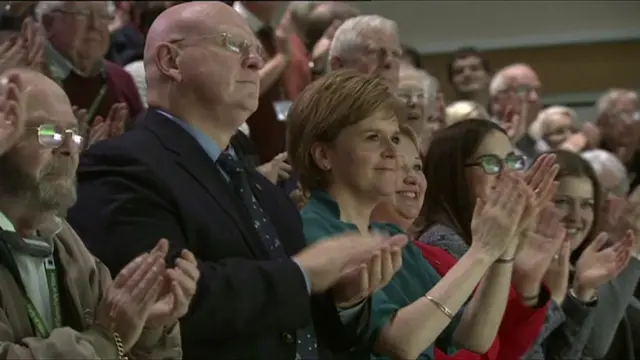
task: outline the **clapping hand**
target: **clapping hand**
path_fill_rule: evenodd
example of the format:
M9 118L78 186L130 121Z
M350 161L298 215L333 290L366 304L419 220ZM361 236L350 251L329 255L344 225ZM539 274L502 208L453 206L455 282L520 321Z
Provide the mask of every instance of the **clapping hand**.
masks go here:
M529 226L535 223L537 215L551 200L555 194L557 188L557 184L554 180L560 167L555 163L555 155L551 154L543 154L537 158L532 167L525 171L523 178L529 189L528 192L533 195L527 204L521 220L520 230L525 232L528 231Z
M550 291L552 299L558 304L562 304L567 293L569 280L569 274L571 266L570 260L571 252L571 245L570 238L565 236L558 253L552 257L552 261L546 271L543 282L546 284Z
M629 230L624 237L612 246L606 247L609 236L605 233L600 233L589 246L587 246L576 263L575 270L575 279L572 287L576 295L580 300L587 301L592 298L595 293L600 286L616 277L625 268L629 261L631 248L635 239L633 232Z
M549 203L540 211L537 217L537 221L533 226L532 231L527 231L521 240L515 259L513 276L514 280L514 286L519 294L526 298L530 298L536 295L540 289L540 285L554 257L558 257L558 253L566 237L566 232L562 224L560 214L553 204Z
M264 176L271 182L275 184L279 181L288 179L292 170L292 166L287 163L287 154L288 153L284 152L277 155L269 162L257 167L256 170L260 172Z
M96 310L96 324L104 328L108 331L117 333L121 338L126 353L137 341L147 320L148 315L162 288L164 279L166 248L160 244L149 254L143 254L132 261L121 270L105 293Z
M200 275L194 255L186 249L182 251L180 258L176 259L175 267L170 269L166 269L163 289L160 292L158 298L151 308L147 320L146 325L152 328L163 327L168 327L176 323L180 318L186 314L191 300L195 294L198 280ZM168 240L161 239L156 249L162 253L166 253L168 249Z
M471 224L472 240L472 247L495 260L517 241L517 233L520 222L513 219L521 219L527 200L527 186L517 174L509 173L502 173L498 179L494 190L490 191L485 202L480 199L476 200Z
M26 100L22 83L19 75L14 73L8 76L3 76L0 80L0 156L15 145L24 133L26 111L25 106Z
M112 106L106 119L100 116L96 116L92 124L90 126L87 110L76 107L73 108L74 113L78 121L81 132L86 140L85 144L87 149L88 148L98 142L112 137L121 135L124 131L125 125L129 119L129 113L127 103L117 103Z
M402 264L402 248L407 244L408 238L404 235L396 235L388 240L387 246L382 248L377 252L373 256L369 261L359 265L341 277L338 283L332 287L332 291L335 301L339 308L350 308L363 300L371 294L387 285L396 272L399 270ZM372 241L369 239L362 239L362 241Z
M303 269L309 280L311 293L321 293L331 288L346 276L354 276L355 269L363 265L368 265L377 253L395 246L400 247L404 241L401 236L391 241L386 237L379 234L343 234L327 239L323 239L312 244L293 257L297 264ZM341 296L337 303L344 302L345 298Z

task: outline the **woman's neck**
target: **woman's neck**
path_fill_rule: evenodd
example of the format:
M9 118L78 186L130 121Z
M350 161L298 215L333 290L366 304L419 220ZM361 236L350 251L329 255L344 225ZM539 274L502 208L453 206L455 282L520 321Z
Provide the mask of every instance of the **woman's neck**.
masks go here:
M337 203L340 211L340 220L346 222L354 224L360 232L364 233L369 231L369 226L371 222L371 215L374 208L379 200L369 198L361 194L357 194L350 189L339 185L335 185L327 191Z

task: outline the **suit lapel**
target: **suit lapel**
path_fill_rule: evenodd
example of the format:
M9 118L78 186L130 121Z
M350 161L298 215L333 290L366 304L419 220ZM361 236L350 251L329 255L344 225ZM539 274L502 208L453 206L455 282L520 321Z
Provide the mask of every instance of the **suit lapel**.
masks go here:
M239 203L227 181L213 161L196 140L185 129L154 109L149 109L142 121L142 125L159 137L166 149L176 154L176 163L205 189L210 196L229 217L241 232L249 248L256 257L263 258L268 254L254 232L248 231L254 227L246 225L252 223L247 214L242 208L244 205Z

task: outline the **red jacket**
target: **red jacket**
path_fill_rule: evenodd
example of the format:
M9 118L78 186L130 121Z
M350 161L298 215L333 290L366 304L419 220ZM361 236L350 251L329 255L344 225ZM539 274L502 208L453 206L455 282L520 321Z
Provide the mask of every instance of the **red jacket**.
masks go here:
M462 350L452 355L447 355L436 348L435 355L436 360L517 360L529 350L537 338L545 321L547 306L536 308L525 305L521 300L521 298L512 287L508 299L503 319L496 337L489 350L484 354L479 354L466 350ZM456 264L457 259L441 248L420 243L415 243L422 251L424 257L436 270L442 277Z

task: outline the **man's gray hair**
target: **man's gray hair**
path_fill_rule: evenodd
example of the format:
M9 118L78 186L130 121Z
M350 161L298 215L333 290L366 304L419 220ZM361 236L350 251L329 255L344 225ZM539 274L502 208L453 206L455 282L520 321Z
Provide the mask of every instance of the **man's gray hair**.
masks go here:
M34 10L35 16L37 22L42 23L43 17L52 13L59 10L63 9L67 1L38 1L36 5ZM115 12L115 5L113 1L105 1L107 4L109 14L113 15Z
M364 45L364 41L363 34L379 31L390 32L398 34L398 27L396 22L378 15L361 15L347 20L337 29L331 44L329 52L329 59L336 57L343 58L353 54L353 50Z
M499 92L503 91L509 87L509 84L515 75L514 73L525 69L530 71L534 71L530 65L523 63L514 63L503 68L496 72L492 78L489 87L489 93L491 97L496 96Z
M605 150L599 149L584 151L581 155L591 165L598 176L605 170L609 170L614 174L619 177L621 184L625 184L627 187L620 192L624 193L628 193L628 174L626 168L619 158L614 154Z
M638 95L636 91L630 89L614 88L609 89L599 97L596 103L596 111L598 117L614 109L615 105L620 99L633 96L638 97Z
M432 107L437 107L437 96L440 88L440 84L437 78L433 76L426 71L422 69L415 68L409 65L401 65L399 72L399 80L401 84L404 78L410 77L413 78L418 78L423 85L424 96L427 101L429 109L432 109Z

